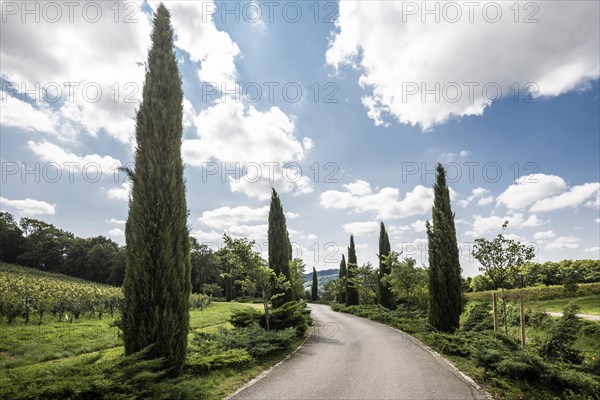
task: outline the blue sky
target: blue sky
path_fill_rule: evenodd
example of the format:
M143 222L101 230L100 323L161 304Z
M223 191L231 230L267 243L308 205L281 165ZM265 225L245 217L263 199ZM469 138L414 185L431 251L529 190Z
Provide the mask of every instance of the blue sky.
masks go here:
M424 13L418 2L356 2L273 2L246 2L228 3L230 14L223 13L222 2L169 2L185 96L183 144L191 231L201 242L219 244L222 231L255 239L264 253L270 186L276 187L282 198L296 255L318 269L335 268L353 233L356 237L359 263L376 260L379 221L386 223L394 248L426 265L424 221L430 217L435 162L447 164L464 275L477 274L477 263L468 257L475 237L494 237L507 219L511 237L535 245L539 261L569 258L600 258L600 220L598 198L600 175L599 23L597 2L536 2L515 12L508 3L478 3L470 21L466 2L448 10L443 3L429 2L433 14ZM81 236L105 235L124 245L123 223L127 215L127 184L122 176L114 176L115 166L133 161L135 107L139 99L154 2L83 3L75 10L73 22L64 8L60 19L39 4L39 23L16 3L3 3L1 149L2 174L1 207L19 217L38 217ZM339 15L337 22L323 21L331 11ZM211 82L228 91L208 91Z

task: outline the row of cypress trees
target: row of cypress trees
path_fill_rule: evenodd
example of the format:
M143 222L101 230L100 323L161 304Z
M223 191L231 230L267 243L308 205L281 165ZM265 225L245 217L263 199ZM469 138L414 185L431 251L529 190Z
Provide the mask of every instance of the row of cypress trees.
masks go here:
M429 308L429 323L437 329L446 332L453 332L458 328L460 315L462 311L461 271L455 225L446 178L446 172L439 162L436 166L436 182L434 186L434 203L432 209L432 222L427 221L426 226L428 241L429 266L428 270ZM383 260L391 251L390 239L382 221L380 225L379 246L378 295L379 304L391 310L396 309L396 303L391 289L382 279L384 275L390 273L390 267ZM359 304L358 293L351 282L353 271L357 266L357 262L354 239L351 235L348 250L348 266L343 254L341 259L339 273L340 281L345 283L340 293L339 301L349 306Z
M190 246L181 149L182 136L183 94L176 56L173 50L173 30L170 23L170 13L161 2L155 14L141 103L136 115L136 131L135 170L126 170L133 184L125 230L127 247L126 270L123 286L125 296L122 319L126 355L150 347L149 356L163 358L166 366L174 376L182 372L185 360L189 327L189 298L191 290ZM457 326L460 313L460 269L454 221L443 167L438 163L432 224L427 223L430 265L429 271L430 321L438 329L452 332ZM277 274L290 279L289 262L292 258L292 250L280 197L273 188L269 213L268 237L269 245L269 267ZM348 250L348 266L343 258L340 265L340 275L348 282L352 280L357 261L354 239L351 235ZM381 258L390 252L389 238L382 222L379 244L380 262L379 277L388 272ZM348 283L342 297L347 305L359 305L358 290ZM389 289L380 283L380 304L390 308L396 307ZM274 307L291 300L291 290L280 289L282 295L274 301Z

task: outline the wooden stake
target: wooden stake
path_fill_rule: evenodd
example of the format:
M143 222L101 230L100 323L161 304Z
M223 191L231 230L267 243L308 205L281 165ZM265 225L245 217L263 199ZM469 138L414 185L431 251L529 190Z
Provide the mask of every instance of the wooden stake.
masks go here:
M498 324L497 305L497 293L495 292L492 293L493 301L493 319L494 331L498 332Z
M522 291L520 294L520 315L521 335L521 344L524 349L526 342L525 329L525 325L524 304L524 296Z

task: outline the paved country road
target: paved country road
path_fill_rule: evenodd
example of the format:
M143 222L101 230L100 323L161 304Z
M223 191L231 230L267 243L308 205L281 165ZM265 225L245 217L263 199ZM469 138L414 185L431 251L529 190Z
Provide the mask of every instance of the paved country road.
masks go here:
M311 304L312 316L316 326L312 337L292 356L274 368L263 377L251 383L233 395L232 399L255 399L259 400L276 399L410 399L484 399L489 397L462 376L444 359L428 351L409 336L382 324L351 315L332 311L329 306Z
M600 321L600 315L586 314L575 314L580 318L595 321ZM546 314L547 314L554 317L562 317L563 313L561 312L546 312Z

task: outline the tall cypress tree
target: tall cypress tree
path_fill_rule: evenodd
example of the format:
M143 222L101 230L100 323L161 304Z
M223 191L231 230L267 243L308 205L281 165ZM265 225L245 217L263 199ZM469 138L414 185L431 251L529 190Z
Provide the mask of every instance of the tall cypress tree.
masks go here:
M292 256L292 249L287 230L285 216L280 199L275 189L272 189L271 201L268 222L268 258L269 267L278 275L283 274L289 282L290 276L289 262ZM277 307L286 302L292 300L292 294L290 289L284 292L277 288L273 293L284 293L284 296L278 297L273 302L273 306Z
M442 331L449 332L455 331L459 325L459 317L462 310L461 295L461 271L454 219L454 215L451 209L449 191L446 181L446 172L439 162L436 167L436 182L434 186L434 203L432 211L432 225L428 220L426 225L429 247L429 287L430 305L429 320L432 326Z
M164 358L166 367L175 375L181 373L185 362L189 329L189 299L191 288L190 244L181 152L182 128L182 107L183 95L178 67L173 47L173 30L170 24L170 14L164 5L160 4L155 14L141 103L136 117L136 134L135 171L128 171L133 183L126 226L126 271L123 287L125 297L122 317L124 337L125 354L131 354L153 345L148 356Z
M379 300L379 304L391 310L396 309L396 303L393 294L390 289L389 284L385 284L382 280L383 276L390 273L390 267L384 263L385 257L390 253L391 249L390 241L383 222L380 225L379 248L379 271L378 278Z
M340 262L340 268L339 273L340 283L344 284L341 286L339 302L341 303L345 303L346 301L346 289L347 285L346 284L347 272L345 256L346 255L342 254L342 258Z
M359 295L357 290L354 285L350 280L355 277L355 271L358 266L354 240L351 234L350 241L350 245L348 248L348 260L347 275L346 300L346 305L350 306L359 304Z
M318 300L318 282L317 273L315 267L313 267L312 281L311 294L311 300L314 301Z

